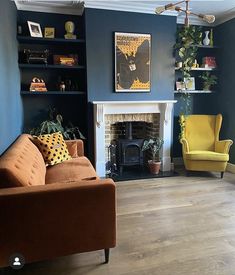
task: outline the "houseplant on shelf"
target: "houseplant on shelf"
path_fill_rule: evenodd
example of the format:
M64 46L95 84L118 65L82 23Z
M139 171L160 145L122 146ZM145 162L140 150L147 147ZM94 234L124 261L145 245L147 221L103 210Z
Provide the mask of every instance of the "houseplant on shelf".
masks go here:
M159 159L158 153L162 147L164 142L160 137L156 137L158 138L152 138L145 140L142 147L142 151L150 150L152 155L152 159L148 161L149 168L151 173L154 174L158 174L159 172L161 163Z
M77 126L73 126L72 123L67 124L69 125L64 126L63 123L63 119L62 115L57 112L55 108L50 108L49 111L49 119L46 120L40 123L41 124L37 127L32 129L30 132L31 135L36 135L36 136L45 134L49 134L57 132L61 132L64 138L64 139L68 140L82 138L80 139L85 139L85 138Z
M217 77L215 75L211 75L209 72L205 72L200 76L198 76L202 79L203 83L203 90L209 90L212 88L210 87L217 84Z

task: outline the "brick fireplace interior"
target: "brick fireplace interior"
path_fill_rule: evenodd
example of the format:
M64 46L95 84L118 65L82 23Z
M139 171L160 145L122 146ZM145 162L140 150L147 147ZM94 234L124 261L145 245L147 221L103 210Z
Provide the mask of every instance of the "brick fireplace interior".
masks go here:
M147 160L151 158L150 152L142 152L142 147L144 139L153 138L159 136L160 117L160 113L154 113L152 114L114 114L105 116L105 155L106 169L109 174L110 170L110 164L115 166L115 173L122 177L123 169L125 172L130 170L130 167L132 170L134 166L139 169L144 169Z

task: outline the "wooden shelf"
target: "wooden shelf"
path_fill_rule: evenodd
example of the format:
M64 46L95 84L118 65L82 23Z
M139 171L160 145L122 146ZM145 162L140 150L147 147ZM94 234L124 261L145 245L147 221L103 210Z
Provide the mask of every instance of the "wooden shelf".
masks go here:
M85 69L85 66L79 65L70 66L62 65L53 65L49 64L51 65L39 64L28 64L20 63L19 66L19 68L26 69L66 69L70 70Z
M209 46L203 45L192 45L195 46L199 48L210 49L218 49L219 47L220 46L215 46L217 45L213 46L207 45Z
M74 44L80 44L85 43L85 39L73 39L55 38L40 38L25 36L17 36L17 38L18 42L26 44L61 44L65 43Z
M21 91L21 95L28 95L32 96L37 95L85 95L87 94L83 91L63 91L65 92L59 91L55 91L39 92L35 92L25 91Z
M218 69L216 68L191 68L191 71L215 71ZM177 71L181 69L180 68L175 67L176 72Z
M188 90L176 91L175 89L174 93L177 94L182 94L186 93L195 94L209 94L214 92L210 90Z

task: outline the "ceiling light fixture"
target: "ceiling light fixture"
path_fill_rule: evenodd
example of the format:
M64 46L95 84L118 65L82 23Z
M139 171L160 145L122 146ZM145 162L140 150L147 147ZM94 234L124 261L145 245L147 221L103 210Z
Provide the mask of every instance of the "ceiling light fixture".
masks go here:
M162 6L156 8L155 11L156 14L160 14L167 10L174 10L178 12L184 12L185 14L185 26L189 26L189 16L191 15L196 16L206 22L211 24L215 22L215 17L214 15L210 15L198 14L194 13L189 10L189 1L191 0L184 0L174 4L172 3ZM184 9L177 5L183 4L181 3L185 3L185 9Z

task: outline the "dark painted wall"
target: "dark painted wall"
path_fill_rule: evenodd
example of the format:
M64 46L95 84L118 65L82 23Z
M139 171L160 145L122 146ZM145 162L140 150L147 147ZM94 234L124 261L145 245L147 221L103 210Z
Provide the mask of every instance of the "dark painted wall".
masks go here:
M168 16L161 16L145 14L103 10L93 9L86 9L85 17L86 19L86 33L87 55L87 69L88 99L89 102L96 100L160 100L167 99L169 100L174 98L173 89L174 91L174 60L172 52L172 48L175 42L176 18ZM151 81L151 93L114 93L114 32L148 33L152 35Z
M220 89L213 100L212 104L214 111L218 113L222 113L223 117L223 122L221 134L221 138L226 139L228 138L233 140L235 143L235 125L234 121L235 117L235 79L234 75L235 59L235 31L234 33L235 25L235 19L233 19L224 23L216 28L217 41L221 47L220 52L219 60L220 78ZM235 164L235 145L232 145L230 153L230 162Z
M18 65L18 54L16 36L16 31L17 27L16 20L16 9L15 5L13 1L5 0L1 0L0 7L0 154L12 143L21 132L22 116L22 111L20 93L20 85Z

